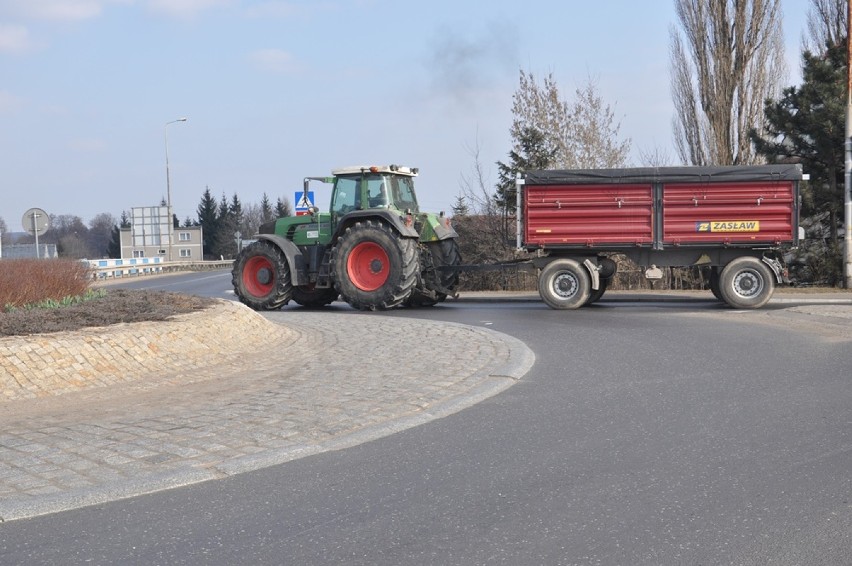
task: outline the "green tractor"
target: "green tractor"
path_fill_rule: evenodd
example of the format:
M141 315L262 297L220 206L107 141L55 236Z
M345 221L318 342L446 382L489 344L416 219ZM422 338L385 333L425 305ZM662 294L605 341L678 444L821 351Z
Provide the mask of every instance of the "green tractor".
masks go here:
M244 248L235 261L232 273L233 288L241 302L256 310L275 310L292 301L307 307L325 306L340 297L355 308L363 310L382 310L401 306L431 306L455 294L460 258L455 231L445 215L419 212L414 187L418 169L391 165L347 168L332 171L332 177L308 177L303 181L306 196L311 181L333 184L330 212L323 213L313 206L306 215L280 218L261 226L255 242Z

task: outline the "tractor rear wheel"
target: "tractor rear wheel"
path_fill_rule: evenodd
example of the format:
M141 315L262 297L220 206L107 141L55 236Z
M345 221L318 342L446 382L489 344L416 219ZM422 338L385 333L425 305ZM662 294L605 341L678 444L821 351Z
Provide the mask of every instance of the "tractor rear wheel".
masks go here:
M355 308L363 310L381 310L393 308L403 303L412 293L417 283L420 270L418 247L416 239L402 237L384 223L374 220L358 221L346 229L331 252L330 271L334 277L336 289L345 301Z
M240 301L255 310L275 310L286 304L292 298L293 290L289 266L283 252L270 241L260 240L243 249L236 259L232 272L232 283L236 294Z

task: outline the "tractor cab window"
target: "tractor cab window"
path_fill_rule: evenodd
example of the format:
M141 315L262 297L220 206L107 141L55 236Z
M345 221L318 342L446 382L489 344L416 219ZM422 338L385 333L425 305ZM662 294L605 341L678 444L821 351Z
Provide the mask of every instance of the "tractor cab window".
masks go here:
M396 208L402 211L409 210L413 213L419 212L418 206L414 190L414 182L412 177L397 175L387 177L386 181L390 186L390 191L393 203Z
M331 212L340 216L344 215L356 209L360 206L360 178L356 177L337 177L334 194L334 200L331 205Z
M376 176L374 177L367 177L367 188L369 204L369 208L385 208L389 205L385 178L381 176Z

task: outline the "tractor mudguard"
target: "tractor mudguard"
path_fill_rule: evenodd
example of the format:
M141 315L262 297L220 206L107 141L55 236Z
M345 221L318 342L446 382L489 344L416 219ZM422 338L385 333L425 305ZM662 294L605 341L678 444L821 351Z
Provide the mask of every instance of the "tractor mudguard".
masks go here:
M347 227L360 220L372 218L378 218L394 228L401 236L406 237L419 238L418 232L411 226L406 225L405 220L399 213L391 210L370 209L368 210L359 210L348 213L337 226L333 239L334 242L345 231Z
M419 232L420 241L424 243L430 242L441 241L449 239L458 238L458 234L452 227L448 218L431 213L419 213L417 222L415 224Z
M293 286L307 285L309 282L304 258L300 249L292 242L280 236L272 234L258 234L256 239L269 241L274 244L284 253L290 269L291 275L291 279Z

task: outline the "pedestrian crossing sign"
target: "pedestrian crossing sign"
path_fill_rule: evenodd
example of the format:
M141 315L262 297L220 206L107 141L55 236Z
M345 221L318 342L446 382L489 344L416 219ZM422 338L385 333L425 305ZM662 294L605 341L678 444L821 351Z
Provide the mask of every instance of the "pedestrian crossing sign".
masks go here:
M295 191L295 209L296 215L305 215L309 214L310 210L314 205L314 191Z

